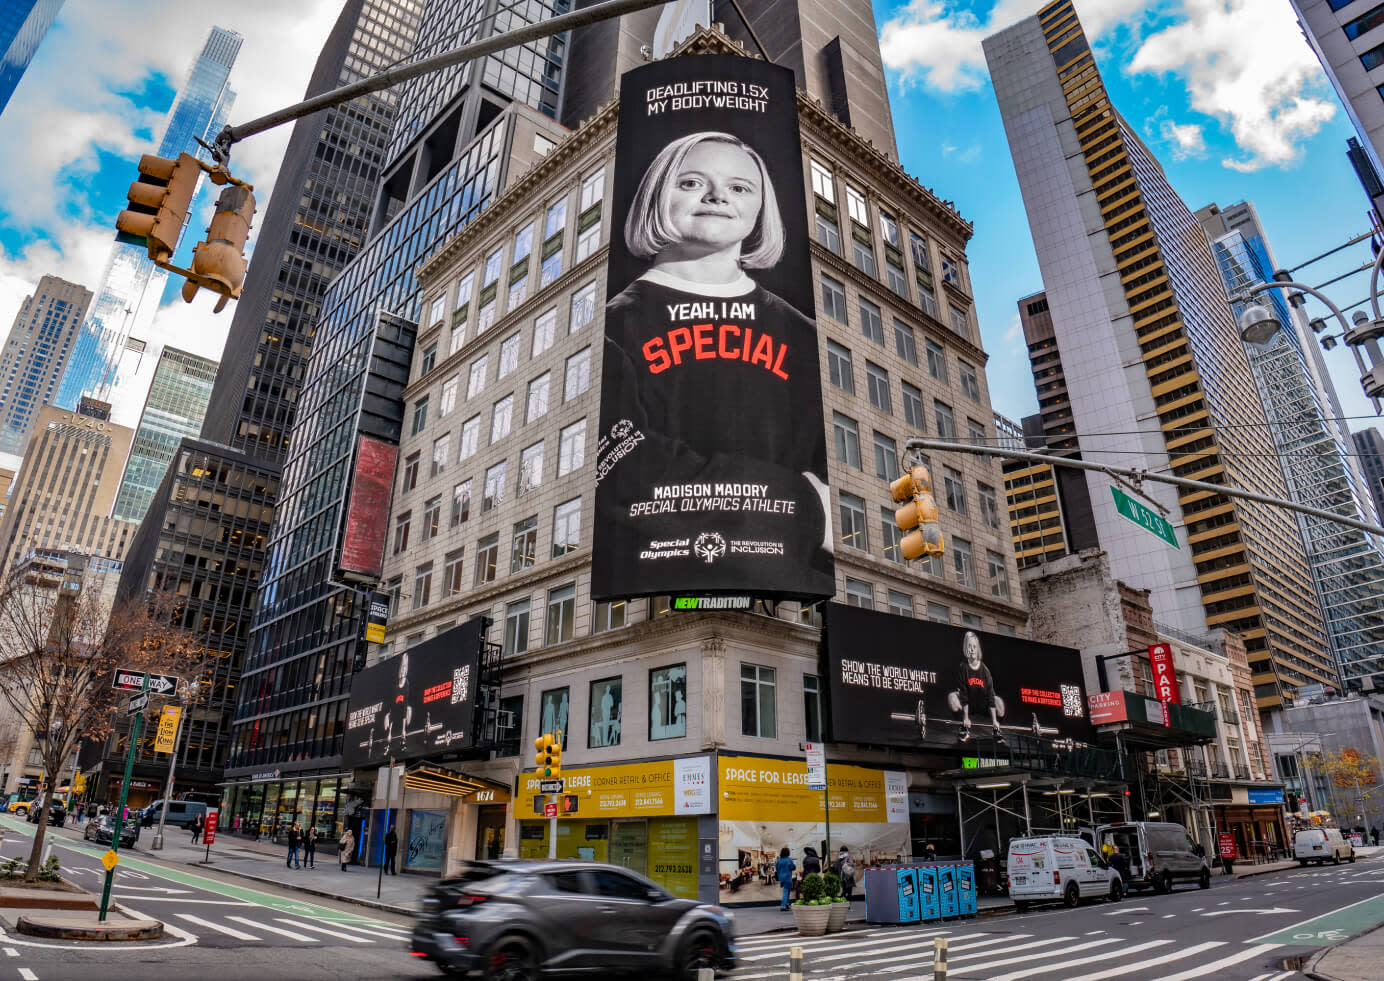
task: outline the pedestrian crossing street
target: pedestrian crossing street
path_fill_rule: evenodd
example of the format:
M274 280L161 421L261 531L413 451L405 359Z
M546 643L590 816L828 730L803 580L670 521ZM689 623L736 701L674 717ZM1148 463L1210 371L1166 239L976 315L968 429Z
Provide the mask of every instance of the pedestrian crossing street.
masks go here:
M1175 939L1149 939L1112 936L1101 930L1041 939L1021 932L938 929L924 930L891 928L856 930L815 939L781 934L737 939L741 966L729 976L734 981L787 981L791 947L802 947L804 978L813 981L860 981L877 978L892 981L933 981L934 937L948 938L948 981L1016 981L1031 978L1053 981L1102 981L1114 978L1130 981L1186 981L1203 978L1219 981L1286 981L1303 977L1295 971L1266 971L1276 946L1211 940L1188 945Z
M277 911L249 903L227 903L222 905L244 908L242 912L227 912L215 914L199 903L199 914L163 911L162 916L169 933L191 934L201 946L242 947L252 945L281 946L323 945L331 946L378 945L400 947L408 943L410 932L408 928L375 921L331 919L312 919L302 916L283 916Z

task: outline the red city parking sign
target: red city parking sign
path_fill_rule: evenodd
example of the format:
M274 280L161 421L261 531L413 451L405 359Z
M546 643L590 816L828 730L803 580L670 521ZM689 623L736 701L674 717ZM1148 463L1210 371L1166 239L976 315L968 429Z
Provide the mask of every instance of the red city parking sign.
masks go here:
M558 805L555 803L546 803L544 807L544 815L548 818L553 818L558 816Z
M1218 843L1219 857L1223 859L1232 859L1236 858L1236 845L1233 833L1229 832L1218 832Z
M215 839L218 825L219 811L212 810L207 812L203 833L203 841L205 845L209 846L213 844Z

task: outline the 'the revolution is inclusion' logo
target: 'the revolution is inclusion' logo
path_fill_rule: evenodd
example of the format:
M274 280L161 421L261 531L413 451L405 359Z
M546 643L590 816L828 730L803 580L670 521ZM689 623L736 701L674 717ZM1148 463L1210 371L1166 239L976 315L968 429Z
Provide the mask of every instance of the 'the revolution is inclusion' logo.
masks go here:
M701 532L694 542L694 553L708 564L712 564L715 560L725 555L727 550L727 543L721 534L717 532Z

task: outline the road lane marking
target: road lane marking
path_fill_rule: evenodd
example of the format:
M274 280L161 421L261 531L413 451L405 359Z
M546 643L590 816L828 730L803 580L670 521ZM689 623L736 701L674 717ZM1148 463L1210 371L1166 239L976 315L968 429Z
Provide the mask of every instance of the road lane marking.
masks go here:
M1170 940L1156 940L1114 951L1105 951L1098 954L1045 966L1034 967L989 978L988 981L1013 981L1034 975L1063 970L1108 959L1112 954L1123 958L1135 953L1164 946L1174 942ZM1081 944L1062 953L1072 953L1082 950Z
M374 944L374 940L333 931L297 920L279 917L275 917L276 922L349 941L360 944Z
M905 944L882 947L875 945L881 952L888 952L891 957L924 948L931 949L934 945L931 939L919 942L910 942ZM812 958L810 962L824 964L845 959L870 956L864 952L840 954L822 958ZM975 947L1011 939L1010 937L1001 937L987 941L983 941L977 944L970 943L958 944L953 941L949 942L950 950L968 951ZM988 956L992 950L976 956ZM856 961L855 963L870 963L867 961ZM958 940L966 938L955 938ZM956 960L961 958L951 958Z
M369 928L365 927L341 923L333 923L334 927L373 936L379 938L403 940L407 939L411 936L411 932L406 930L393 928L383 924L371 924Z
M1180 973L1161 977L1158 981L1190 981L1210 975L1214 976L1216 972L1233 966L1253 957L1260 956L1268 950L1279 945L1251 946L1240 952L1230 955L1215 962L1207 963Z
M1085 943L1059 950L1043 951L1034 950L1024 955L1006 958L996 961L983 961L978 964L969 965L965 970L969 972L983 971L1045 958L1066 956L1068 954L1119 942L1117 938L1109 938ZM1109 956L1110 951L1099 955L1098 959ZM1038 946L1038 944L1027 945L1026 950ZM988 981L997 981L986 975ZM1041 970L1051 970L1056 968L1042 968ZM1074 938L1059 938L1066 941ZM991 951L986 956L999 952Z
M1026 944L1020 944L1010 947L984 951L980 953L967 955L963 952L963 956L949 957L949 964L963 960L1022 951L1034 951L1036 948L1074 939L1069 937L1056 938L1042 940ZM1033 956L1052 956L1063 952L1056 952L1038 953Z
M1107 931L1101 930L1092 930L1094 931L1089 931L1084 935L1088 936L1092 936L1102 934Z
M175 915L179 918L198 926L220 932L235 939L246 941L261 941L260 937L195 916L191 914L180 913Z
M318 938L277 927L238 916L228 916L227 919L233 920L249 927L270 932L303 942L312 943L318 943Z
M753 956L749 956L742 958L749 962L764 959L763 951L773 950L777 953L787 950L787 946L803 946L805 954L865 947L879 946L879 939L845 943L830 943L811 946L802 943L790 944L781 948L773 948L762 946L755 949ZM933 930L929 931L913 932L894 931L892 935L900 940L909 941L921 938L929 938L939 934L950 933L946 930ZM778 938L778 943L785 944L785 938ZM958 936L951 939L960 939Z
M852 939L895 937L910 932L906 929L892 928L863 931L851 931L846 934L840 934L816 938L796 938L799 945L807 946L815 944L839 942L843 936ZM742 937L736 937L736 945L749 947L762 946L771 946L783 943L786 938L783 933Z
M1180 949L1164 955L1131 963L1125 963L1117 967L1072 978L1065 978L1064 981L1098 981L1156 967L1177 960L1223 946L1223 942L1215 941L1202 943L1191 947Z
M38 976L30 969L22 967L18 969L20 976L23 981L38 981Z
M9 957L18 957L19 953L17 949L10 947L5 947L4 950L5 955Z

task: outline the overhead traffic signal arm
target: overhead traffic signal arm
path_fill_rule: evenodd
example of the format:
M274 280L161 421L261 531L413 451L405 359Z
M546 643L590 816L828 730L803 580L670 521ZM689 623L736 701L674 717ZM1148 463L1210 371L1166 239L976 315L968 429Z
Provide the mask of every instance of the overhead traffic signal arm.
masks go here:
M945 542L940 527L936 502L932 492L932 483L929 470L925 465L917 464L908 468L908 473L891 483L892 499L897 503L909 502L895 512L896 523L901 530L908 532L902 539L899 546L902 557L906 560L916 559L924 555L943 555L945 550Z

